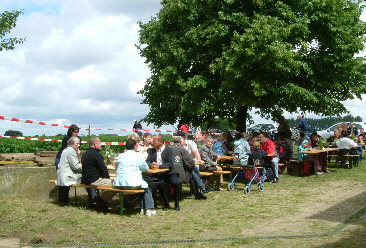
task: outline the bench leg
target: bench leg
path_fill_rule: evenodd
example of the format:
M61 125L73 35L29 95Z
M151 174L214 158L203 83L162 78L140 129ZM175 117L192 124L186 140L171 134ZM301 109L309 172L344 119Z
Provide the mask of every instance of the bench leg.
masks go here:
M74 196L74 202L76 206L76 187L74 187L74 193L75 191Z

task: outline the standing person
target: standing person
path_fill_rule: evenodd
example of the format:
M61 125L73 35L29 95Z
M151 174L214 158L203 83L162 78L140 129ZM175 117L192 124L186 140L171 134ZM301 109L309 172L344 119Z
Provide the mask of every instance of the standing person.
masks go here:
M259 140L261 144L260 148L268 154L273 154L273 156L267 157L267 161L271 163L272 169L274 174L274 178L272 182L273 183L278 183L279 179L278 174L278 165L279 157L277 156L277 152L275 146L275 145L268 137L267 139L267 134L262 132L258 136Z
M292 133L290 129L290 128L285 119L282 115L278 120L279 125L277 129L278 138L279 137L283 137L287 143L290 146L291 152L293 149Z
M62 141L62 145L59 151L56 156L55 161L56 170L57 172L59 162L60 162L61 155L63 150L68 146L67 143L67 142L71 137L78 136L79 132L79 128L77 125L73 124L68 128L67 135L65 135Z
M184 124L183 124L179 127L179 131L181 131L185 133L186 135L188 133L189 127L188 125Z
M108 170L104 162L104 158L100 152L101 148L101 140L97 137L92 137L89 141L89 147L82 156L81 160L82 166L82 176L81 183L88 185L93 185L112 186L112 182L110 178ZM108 207L107 203L112 199L116 192L110 191L104 191L102 195L97 199L97 206L104 212L108 212Z
M213 157L216 156L218 160L220 159L220 155L217 154L212 151L213 138L210 136L206 138L205 143L199 148L199 152L204 163L200 165L200 169L201 171L208 170L222 170L222 168L217 165L217 162L213 161ZM223 183L223 175L221 174L218 181L216 181L215 190L221 191L220 184ZM210 176L207 185L210 185L212 181L212 176Z
M78 154L81 154L79 149L80 145L80 138L73 136L67 142L68 147L63 150L61 156L59 165L57 171L57 179L55 183L58 187L58 200L60 204L65 204L65 205L69 204L69 195L70 185L75 184L80 184L81 178L81 173L82 167L78 159Z
M159 181L159 188L160 188L164 203L163 211L169 210L170 208L168 196L168 191L166 186L166 182L170 182L173 188L173 193L175 204L175 210L180 211L179 202L180 183L178 178L177 173L174 168L174 153L172 148L164 145L164 137L159 134L153 137L152 144L152 148L147 150L148 154L146 161L149 167L153 169L158 168L164 168L170 170L166 173L161 173L155 174Z
M306 120L300 115L297 116L298 124L298 125L292 128L297 129L295 128L299 129L304 132L305 135L305 139L308 139L309 135L308 134L309 130L309 126Z
M157 211L153 211L154 207L154 203L151 190L148 186L147 182L142 178L142 172L145 172L149 169L147 164L142 155L137 152L138 143L133 139L128 139L126 142L126 152L119 155L116 162L116 177L113 182L113 186L118 188L125 189L143 189L146 191L141 199L141 214L145 214L148 216L155 215Z

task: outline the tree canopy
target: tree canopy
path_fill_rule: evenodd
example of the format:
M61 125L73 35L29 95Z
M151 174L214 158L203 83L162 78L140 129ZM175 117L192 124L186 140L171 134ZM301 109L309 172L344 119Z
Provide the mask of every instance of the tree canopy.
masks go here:
M21 38L7 37L7 33L8 35L12 29L16 27L16 21L19 15L23 13L22 11L14 11L8 12L10 11L6 11L2 13L0 13L0 51L7 50L12 50L15 48L15 44L20 44L24 42L26 38Z
M141 55L150 68L151 74L140 93L144 98L143 103L149 105L150 111L143 121L159 125L180 122L198 126L203 122L213 120L217 117L233 120L238 131L244 131L249 110L256 107L262 117L276 117L284 112L307 111L324 115L335 115L348 112L341 101L356 97L361 98L361 94L366 92L364 58L353 56L364 48L366 25L360 18L362 7L356 2L348 0L251 0L247 1L235 0L163 0L160 11L146 23L139 22L140 32L138 47Z

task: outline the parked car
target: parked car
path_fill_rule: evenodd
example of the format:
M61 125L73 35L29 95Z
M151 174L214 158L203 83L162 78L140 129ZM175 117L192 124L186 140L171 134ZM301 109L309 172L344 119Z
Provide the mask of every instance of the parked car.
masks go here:
M343 123L337 123L328 128L324 130L317 131L318 135L322 137L322 138L326 140L330 137L334 135L334 131L337 127L338 126ZM364 128L366 131L366 123L360 122L353 122L355 127L357 128L358 134L360 129L360 128ZM348 128L350 122L345 122L347 125Z
M264 131L269 133L267 134L272 134L277 131L278 125L279 124L273 124L268 123L264 124L257 124L252 126L247 129L248 134L251 135L255 132L262 132Z

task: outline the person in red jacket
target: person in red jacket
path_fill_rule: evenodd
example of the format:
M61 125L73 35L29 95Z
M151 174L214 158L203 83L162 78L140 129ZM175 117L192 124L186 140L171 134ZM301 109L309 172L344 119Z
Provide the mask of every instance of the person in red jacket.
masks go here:
M278 183L278 164L279 160L275 146L274 142L267 137L267 133L263 132L258 135L259 140L261 144L260 149L264 151L268 154L267 161L271 163L272 169L274 174L274 178L272 182L273 183Z

